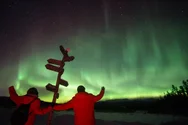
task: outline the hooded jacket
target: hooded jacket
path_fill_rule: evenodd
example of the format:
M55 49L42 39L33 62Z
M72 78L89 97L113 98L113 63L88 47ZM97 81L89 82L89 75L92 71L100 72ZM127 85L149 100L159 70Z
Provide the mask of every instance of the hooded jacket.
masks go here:
M35 100L31 103L30 107L29 112L33 112L29 115L28 120L25 125L34 125L34 123L36 115L43 115L51 111L52 109L52 107L50 106L46 108L42 109L40 107L40 99L35 95L30 95L18 96L18 95L15 90L13 86L9 87L10 100L11 99L16 105L18 107L22 104L28 104L33 100ZM35 99L36 98L38 99Z
M67 110L73 108L74 114L74 119L75 125L95 125L94 107L94 104L102 98L104 94L104 89L101 89L100 93L96 96L92 94L90 94L86 92L80 92L75 95L69 102L63 104L57 105L56 105L52 108L57 111L63 110Z

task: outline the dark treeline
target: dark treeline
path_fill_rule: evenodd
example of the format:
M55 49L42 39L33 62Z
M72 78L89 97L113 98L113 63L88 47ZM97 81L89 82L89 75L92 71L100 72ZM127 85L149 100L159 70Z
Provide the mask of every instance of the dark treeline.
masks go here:
M141 111L145 113L162 114L166 114L181 115L188 116L188 80L184 81L182 81L182 85L181 85L178 87L172 85L171 91L167 91L162 97L158 98L149 98L129 99L121 99L102 101L96 103L95 107L95 111L100 112L114 112L129 113L133 113L139 111ZM15 106L15 104L11 101L9 97L0 97L0 107L9 108L14 108ZM52 103L41 101L41 107L45 107L51 104Z
M181 115L188 116L188 80L184 81L182 81L182 85L181 85L178 87L172 85L171 91L167 91L162 97L158 98L143 99L129 100L113 101L108 101L100 102L96 104L96 111L118 112L131 113L138 111L141 111L145 113L164 114Z
M159 113L171 114L178 115L187 115L188 117L188 80L183 80L181 85L179 87L172 85L171 91L167 91L164 95L164 96L159 98L156 103L151 106L153 106L150 110L150 112Z

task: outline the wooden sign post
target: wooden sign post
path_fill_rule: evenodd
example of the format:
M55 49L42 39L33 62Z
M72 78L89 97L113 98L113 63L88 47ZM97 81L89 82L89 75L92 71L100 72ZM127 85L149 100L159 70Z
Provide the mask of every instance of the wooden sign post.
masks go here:
M60 98L59 97L59 92L58 94L59 86L60 85L62 85L66 87L68 86L68 82L62 79L61 78L61 77L64 72L64 70L65 62L69 62L74 60L74 56L70 56L68 55L68 51L63 48L65 47L61 46L60 45L60 50L63 55L63 56L62 60L50 59L47 60L49 64L46 64L45 67L49 70L51 70L55 72L58 72L57 81L56 79L56 84L55 86L49 83L46 86L46 90L50 91L54 93L52 103L56 103L56 99ZM48 122L47 125L51 125L52 118L53 112L54 111L51 111L48 118Z

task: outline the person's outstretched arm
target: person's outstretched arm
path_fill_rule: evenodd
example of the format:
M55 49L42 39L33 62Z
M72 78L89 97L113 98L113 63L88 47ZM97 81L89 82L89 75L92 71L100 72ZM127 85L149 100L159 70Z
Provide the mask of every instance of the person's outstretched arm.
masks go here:
M52 107L53 106L49 106L45 108L41 108L40 105L40 100L38 99L33 102L34 103L32 109L34 111L30 111L33 113L38 115L42 115L46 114L51 111L53 110Z
M17 92L15 90L14 86L11 86L8 88L9 92L10 98L12 101L18 105L18 104L22 103L23 99L22 101L22 96L18 96Z
M73 99L63 104L54 105L53 108L53 109L57 111L66 110L73 108Z
M102 86L100 93L98 95L94 96L94 101L96 102L100 100L102 100L100 99L104 96L105 90L104 86L103 88Z

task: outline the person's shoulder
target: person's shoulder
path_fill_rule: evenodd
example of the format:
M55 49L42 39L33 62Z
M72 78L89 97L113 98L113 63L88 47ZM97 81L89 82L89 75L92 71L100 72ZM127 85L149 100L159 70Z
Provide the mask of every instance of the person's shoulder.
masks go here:
M37 97L35 96L25 95L21 97L25 98L24 99L26 103L29 102L33 101L34 102L40 102L40 99Z
M82 97L89 96L90 94L86 92L80 92L76 94L75 95L73 98L77 98Z
M91 93L87 93L88 96L95 96Z
M40 98L36 97L33 97L33 100L39 102L41 102Z
M32 102L32 105L40 105L41 104L41 100L38 98L36 97L31 100L29 101Z

